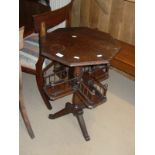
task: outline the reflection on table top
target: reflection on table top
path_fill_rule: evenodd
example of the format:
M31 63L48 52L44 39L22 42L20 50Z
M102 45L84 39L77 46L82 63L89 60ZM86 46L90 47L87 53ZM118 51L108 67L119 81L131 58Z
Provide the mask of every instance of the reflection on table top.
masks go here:
M55 31L47 34L46 39L42 42L42 46L41 53L42 55L47 57L48 58L59 62L69 66L82 66L87 65L104 64L108 63L116 53L120 50L120 46L118 45L116 40L113 38L107 33L101 32L95 29L91 29L86 27L74 27L72 28L62 28L58 29Z

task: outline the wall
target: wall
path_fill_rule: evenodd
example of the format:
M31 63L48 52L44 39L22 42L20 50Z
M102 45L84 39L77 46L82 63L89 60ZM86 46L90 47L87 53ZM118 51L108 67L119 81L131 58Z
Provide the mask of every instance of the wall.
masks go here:
M97 28L102 31L110 33L113 36L118 39L134 45L135 39L135 3L133 2L122 0L75 0L73 5L72 22L72 26L89 26L87 27Z

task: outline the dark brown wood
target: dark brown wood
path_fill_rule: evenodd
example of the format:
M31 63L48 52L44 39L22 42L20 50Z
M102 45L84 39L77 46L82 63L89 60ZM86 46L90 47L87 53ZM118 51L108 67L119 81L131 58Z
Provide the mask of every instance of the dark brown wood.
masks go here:
M32 33L33 31L34 33L34 27L32 15L42 13L50 10L50 7L48 6L46 6L38 2L38 0L19 0L19 27L24 26L25 26L25 29L24 36L26 36Z
M81 108L79 111L78 109L75 113L74 111L74 114L76 117L80 126L82 133L86 141L89 141L90 139L89 135L88 134L87 130L83 116L83 111Z
M61 110L54 114L49 114L49 119L55 119L63 116L69 114L73 112L73 107L71 103L67 102L64 109Z
M83 135L86 141L89 141L90 139L89 135L88 134L87 130L83 116L83 112L82 108L85 108L82 106L84 105L79 102L79 98L73 97L73 104L72 104L68 102L66 104L65 108L59 111L54 114L50 114L49 117L49 119L55 119L71 113L75 116L76 116L77 119L81 129ZM75 97L75 94L74 95Z
M86 108L91 109L107 101L107 97L106 99L107 85L100 84L100 81L108 78L109 62L120 49L119 43L108 34L101 32L97 30L83 27L75 28L62 28L50 33L46 33L45 30L47 25L46 22L41 22L40 31L40 59L47 58L53 61L58 62L65 65L61 68L64 70L55 70L48 76L41 75L42 69L41 65L37 65L37 72L40 72L40 78L42 76L42 80L47 81L39 88L50 98L47 100L55 100L59 98L67 95L73 93L73 103L68 103L67 101L65 108L53 114L48 115L50 119L55 119L71 113L75 115L78 121L83 135L86 141L90 139L87 131L83 116L83 109ZM38 85L41 79L37 79L38 81Z
M24 37L27 36L33 32L34 32L34 25L32 15L39 13L42 13L50 10L49 1L50 0L45 0L45 1L47 5L48 6L42 5L44 4L39 3L39 0L19 0L19 27L24 26L25 28L24 33ZM22 66L22 72L23 72L35 75L36 74L36 70L34 69L29 68L24 66Z
M49 100L53 100L57 98L58 97L54 98L56 97L51 98L48 94L50 93L48 92L54 92L50 89L46 89L46 91L45 92L44 83L43 74L45 70L42 71L42 66L44 61L44 57L42 57L41 53L43 46L45 42L46 32L47 34L46 30L49 28L53 27L65 20L69 21L65 23L69 23L70 14L72 3L74 1L70 1L72 2L70 3L64 7L56 10L57 11L50 11L42 14L36 15L33 16L35 28L36 32L39 32L39 46L40 52L38 61L36 65L36 77L37 83L41 96L42 96L45 103L48 109L50 109L52 108L50 103ZM59 97L64 95L59 94Z
M58 118L71 113L76 117L78 121L83 135L86 141L90 139L87 131L83 116L83 109L87 108L91 109L105 102L106 100L107 85L100 84L100 80L108 79L108 74L109 62L119 50L120 48L116 40L112 38L109 34L101 32L95 29L90 29L85 27L73 28L60 28L53 32L47 33L48 29L54 26L68 18L71 10L72 2L66 6L62 8L57 10L44 13L40 15L32 16L34 17L35 27L36 32L39 32L40 53L38 61L36 67L36 78L39 90L48 108L48 104L49 100L54 100L67 95L73 93L73 98L72 103L67 102L65 108L53 114L48 115L50 119ZM58 70L54 65L50 75L43 74L44 70L42 67L45 58L46 58L58 63L61 67L60 66Z
M41 56L40 56L38 61L36 65L36 79L38 88L41 95L43 99L45 104L49 110L53 108L52 107L49 101L49 98L45 93L43 89L44 85L44 81L43 77L42 73L43 75L42 68L44 60L45 59Z
M67 26L71 25L70 24L69 19L70 21L70 15L73 1L72 1L67 5L65 6L60 9L58 9L54 11L49 11L41 14L33 15L35 30L37 32L41 31L40 30L40 27L42 22L45 22L46 26L46 29L52 28L53 27L66 20L67 20Z
M51 10L49 5L49 1L47 0L45 0L47 6L43 5L36 0L20 0L19 3L19 26L25 26L25 29L24 36L26 36L34 32L34 25L32 17L34 15L40 14L44 12L50 11ZM55 21L55 18L60 18L62 19L63 14L66 15L66 26L70 26L71 22L70 21L70 12L68 15L66 14L68 10L72 4L72 3L68 6L64 8L65 14L62 10L61 14L62 12L61 16L57 16L56 12L54 12L54 17L49 20ZM36 70L34 69L29 68L24 66L22 66L22 71L28 73L36 75Z
M81 76L82 72L82 68L80 67L75 67L74 70L74 76L77 77Z
M35 75L36 74L36 70L23 66L22 67L22 72L23 72Z
M111 60L114 55L118 52L120 48L118 45L117 41L108 34L97 30L84 27L77 27L73 28L61 28L51 33L48 33L45 39L45 41L42 47L41 55L42 55L48 58L69 66L81 66L99 64L107 64L109 60Z

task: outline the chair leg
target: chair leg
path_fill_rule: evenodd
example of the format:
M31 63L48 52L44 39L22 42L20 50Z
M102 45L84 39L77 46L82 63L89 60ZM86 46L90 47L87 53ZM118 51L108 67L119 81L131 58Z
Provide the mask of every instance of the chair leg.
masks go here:
M54 114L50 114L49 117L49 119L55 119L61 117L70 113L72 113L72 104L68 102L67 101L65 108L61 110Z
M82 133L86 141L89 141L90 139L89 135L88 134L87 130L83 116L83 111L81 108L79 111L78 109L75 113L74 111L74 114L76 117L80 126Z
M35 137L30 123L27 113L26 108L24 104L23 92L21 91L23 91L23 87L22 76L21 65L19 65L19 105L20 111L26 127L29 135L32 139Z
M42 68L44 60L45 59L41 56L40 55L37 63L36 66L36 79L38 88L41 95L43 99L46 106L49 110L53 108L52 107L49 101L49 98L45 93L43 89L44 83L44 81L42 73Z
M25 106L24 105L23 99L21 99L20 104L20 111L24 121L26 127L30 137L33 139L35 136L34 137L34 132L33 131L29 120L28 117Z

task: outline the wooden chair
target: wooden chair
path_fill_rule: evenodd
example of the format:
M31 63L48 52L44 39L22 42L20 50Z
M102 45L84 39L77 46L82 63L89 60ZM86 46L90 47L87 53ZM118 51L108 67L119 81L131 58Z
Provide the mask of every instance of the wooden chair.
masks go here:
M45 12L51 10L50 6L49 5L49 0L19 0L19 27L25 26L24 37L29 35L34 32L34 28L32 15Z
M23 87L22 76L21 65L19 61L19 103L20 111L24 121L26 127L30 137L33 138L35 137L30 123L27 113L26 108L24 103L23 94ZM23 47L23 39L24 27L22 27L20 28L19 39L20 37L19 42L19 49L22 49Z
M26 127L30 137L33 139L35 136L30 123L27 113L26 108L24 102L22 89L23 89L22 79L22 75L21 66L19 66L19 86L20 84L19 91L19 103L20 111L24 121Z
M20 49L20 56L22 71L31 74L36 74L36 70L35 65L37 62L39 55L39 40L38 33L34 33L34 25L32 16L34 15L41 14L48 11L58 9L56 8L60 8L65 4L63 3L65 2L61 3L61 0L52 0L49 4L49 0L20 0L19 3L19 25L20 27L23 26L25 27L24 36L24 47L21 51ZM65 26L64 22L57 26L58 27L63 27ZM45 62L44 67L46 64ZM67 0L66 3L67 5Z
M21 49L20 52L19 56L21 63L22 71L27 73L34 74L35 74L35 65L38 59L39 52L38 43L38 35L36 34L34 34L34 27L32 15L45 12L48 11L52 10L51 9L49 5L49 0L19 0L19 27L25 26L24 35L24 43L22 51Z
M38 32L39 32L39 39L40 43L42 40L41 38L45 37L48 30L49 30L59 24L63 22L64 21L66 21L66 27L68 27L72 24L70 23L71 19L71 10L73 2L73 0L70 3L63 7L54 11L50 11L40 14L38 14L33 16L34 22L35 31ZM52 62L44 68L43 72L40 72L36 69L36 74L37 84L41 95L48 109L52 109L52 107L49 101L49 97L47 96L43 90L44 79L42 78L42 74L46 71L52 66L58 66L63 67L59 64L54 62ZM45 59L43 59L40 57L36 65L37 66L42 66L42 63L43 65ZM36 68L40 68L38 67L37 67ZM39 48L41 48L40 46Z

